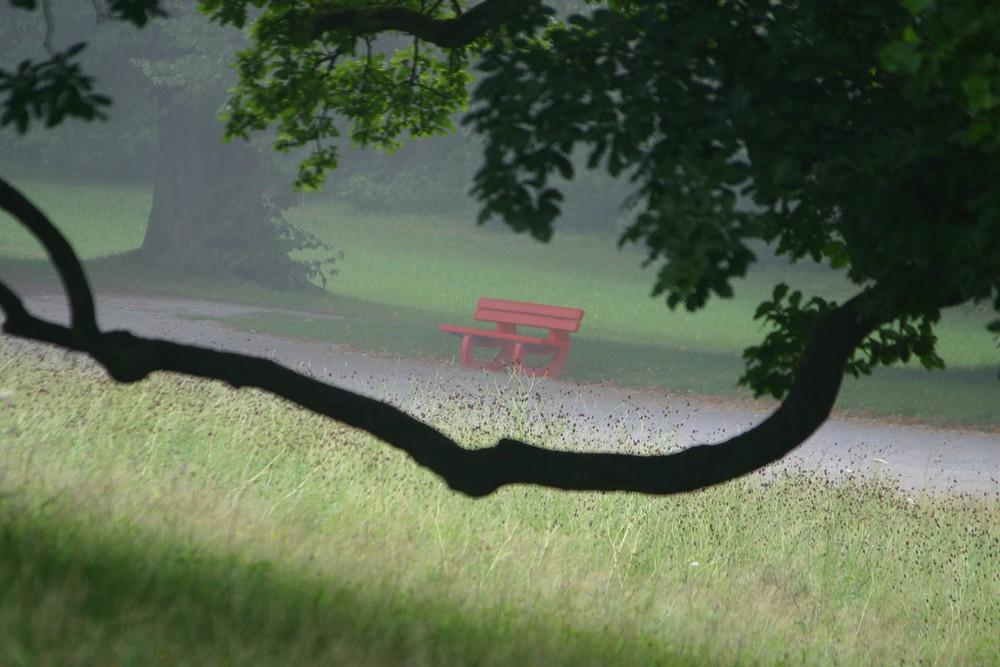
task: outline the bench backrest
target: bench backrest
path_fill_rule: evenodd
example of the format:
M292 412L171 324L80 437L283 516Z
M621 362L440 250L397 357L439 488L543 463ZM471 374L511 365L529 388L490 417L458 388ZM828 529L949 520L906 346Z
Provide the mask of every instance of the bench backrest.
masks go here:
M577 332L584 314L582 309L489 298L480 298L474 316L474 320L548 329L552 331Z

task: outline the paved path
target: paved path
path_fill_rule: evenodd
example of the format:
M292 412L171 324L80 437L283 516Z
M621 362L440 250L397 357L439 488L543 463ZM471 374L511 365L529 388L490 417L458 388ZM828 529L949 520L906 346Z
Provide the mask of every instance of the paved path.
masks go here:
M651 453L700 443L721 441L754 425L767 416L767 411L752 404L723 403L681 395L636 391L547 380L533 381L468 370L458 366L375 357L349 352L332 345L237 330L200 317L215 317L264 310L258 307L176 298L107 295L99 297L98 310L101 327L109 329L125 328L139 334L268 357L290 367L300 368L330 382L390 402L420 415L443 402L454 400L495 408L497 417L529 431L554 433L556 447L560 437L578 447L607 448L610 442L627 442L632 449ZM1000 434L984 434L857 421L831 420L781 464L822 471L834 477L880 475L913 492L957 491L1000 498ZM25 298L32 312L54 320L67 321L66 302L59 296L39 294Z

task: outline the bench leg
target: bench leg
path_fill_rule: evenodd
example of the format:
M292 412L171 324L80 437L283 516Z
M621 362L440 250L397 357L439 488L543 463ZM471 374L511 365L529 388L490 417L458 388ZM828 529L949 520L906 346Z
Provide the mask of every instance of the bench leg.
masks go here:
M546 375L552 379L559 377L563 369L568 356L569 349L559 348L545 368Z
M470 339L470 336L463 336L461 347L461 361L463 366L470 367L471 363L474 362L474 353L473 355L474 346Z
M461 349L461 359L464 367L496 371L501 371L510 366L514 365L515 355L515 344L509 341L502 341L498 342L490 341L481 344L476 336L464 335ZM494 359L487 361L481 361L476 358L474 350L478 347L500 348Z
M538 345L511 341L497 341L464 335L461 348L461 360L464 367L493 371L502 371L509 368L529 376L556 378L561 374L568 355L568 348L550 348L540 354L550 353L548 361L538 366L528 365L527 357L529 348L533 354L539 350ZM487 361L476 359L475 350L480 347L487 348L499 348L494 358Z
M485 364L484 367L492 371L502 371L515 364L516 356L515 352L517 344L511 341L504 341L501 346L496 356L492 361Z
M570 350L563 348L553 348L548 362L540 366L529 366L527 362L525 347L537 348L537 346L517 342L514 347L514 354L513 365L519 372L532 377L541 377L556 378L561 374Z

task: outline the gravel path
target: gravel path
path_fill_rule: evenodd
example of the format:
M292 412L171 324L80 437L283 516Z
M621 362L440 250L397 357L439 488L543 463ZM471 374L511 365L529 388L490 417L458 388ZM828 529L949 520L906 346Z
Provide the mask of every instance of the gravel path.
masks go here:
M97 300L100 323L104 329L129 329L135 333L271 358L287 366L300 368L333 383L420 413L433 405L456 398L497 407L521 416L521 422L538 431L557 423L564 434L571 423L574 441L588 447L606 447L605 443L625 440L641 451L650 452L727 439L766 418L767 410L756 405L725 403L678 394L643 392L549 380L514 380L502 374L486 374L457 366L368 356L343 350L333 345L267 335L229 328L204 318L267 310L260 307L175 298L104 295ZM1000 498L1000 434L987 434L832 419L781 464L822 471L834 477L882 476L913 492L960 492ZM38 294L26 297L27 306L35 313L53 320L67 321L67 308L62 296Z

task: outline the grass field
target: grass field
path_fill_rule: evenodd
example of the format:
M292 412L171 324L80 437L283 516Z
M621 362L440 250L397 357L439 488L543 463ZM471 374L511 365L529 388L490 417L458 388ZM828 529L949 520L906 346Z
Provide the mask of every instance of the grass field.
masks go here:
M78 357L19 352L0 340L0 665L574 665L992 665L1000 663L1000 511L995 501L965 497L908 496L876 482L835 484L800 472L765 484L758 477L679 497L647 498L624 494L572 494L514 487L477 502L457 496L412 463L369 438L260 393L161 374L130 387L113 383ZM486 409L475 414L416 398L410 409L467 440L491 440L511 422ZM530 402L515 394L495 397L503 405L522 406L530 423Z
M717 300L700 313L672 312L648 295L654 274L641 268L641 254L615 250L612 236L562 234L546 245L499 230L478 228L469 221L421 217L368 217L355 215L328 204L312 203L293 209L288 217L345 252L340 274L330 285L331 293L286 295L237 284L207 284L177 276L142 276L112 259L90 263L99 289L128 289L276 304L299 309L300 313L265 313L228 319L231 325L286 335L332 341L365 351L436 360L454 360L459 346L454 338L438 331L440 323L468 324L477 297L486 295L576 306L588 311L565 372L568 379L666 391L747 397L734 385L742 370L739 351L763 338L763 331L751 316L756 305L780 279L811 293L843 298L851 288L835 275L797 266L766 265L738 285L736 299ZM1000 427L999 353L996 339L984 330L991 314L970 306L949 312L939 328L940 350L950 370L930 373L918 367L882 369L873 377L847 381L838 406L850 413L994 430ZM129 251L140 243L150 193L142 188L106 188L29 183L24 187L63 228L85 258ZM0 270L35 275L43 271L30 238L4 223L0 233ZM315 317L316 313L336 315L339 319Z

